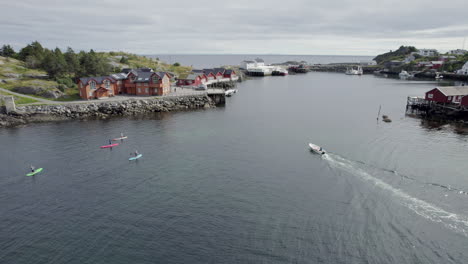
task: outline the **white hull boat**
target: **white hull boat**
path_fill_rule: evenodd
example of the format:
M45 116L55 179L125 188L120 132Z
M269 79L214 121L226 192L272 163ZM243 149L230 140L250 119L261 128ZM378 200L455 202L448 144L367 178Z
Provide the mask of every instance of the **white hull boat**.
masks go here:
M311 150L312 151L318 154L322 155L326 154L326 151L321 147L317 145L310 143L309 142L309 146Z
M348 68L345 73L347 75L361 75L363 74L363 70L361 66L358 66L357 69L352 68Z
M225 96L231 97L229 96L231 96L235 93L237 93L237 89L230 89L225 91Z

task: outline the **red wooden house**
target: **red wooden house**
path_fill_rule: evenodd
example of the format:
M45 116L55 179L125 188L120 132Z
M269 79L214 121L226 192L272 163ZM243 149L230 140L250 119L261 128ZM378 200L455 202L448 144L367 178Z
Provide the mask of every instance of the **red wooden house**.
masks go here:
M124 82L127 78L127 74L122 72L122 73L111 74L110 77L112 77L115 81L116 79L116 87L115 94L120 94L124 93Z
M78 81L78 85L81 98L86 100L91 99L96 99L114 96L118 90L116 80L109 76L103 76L99 77L80 78Z
M195 74L191 74L186 77L187 78L182 78L178 79L177 84L179 86L200 86L202 83L202 79L199 75ZM214 76L211 77L214 78Z
M449 86L445 87L437 87L425 93L425 99L429 101L433 101L439 103L451 103L460 104L462 100L462 98L468 95L468 86Z
M234 70L230 69L226 69L223 74L224 78L227 78L232 79L237 77L236 72Z

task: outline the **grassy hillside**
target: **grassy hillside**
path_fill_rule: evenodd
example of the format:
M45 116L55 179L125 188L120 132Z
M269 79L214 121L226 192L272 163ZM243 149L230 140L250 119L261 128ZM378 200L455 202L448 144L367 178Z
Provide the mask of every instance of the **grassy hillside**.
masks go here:
M58 82L40 79L37 78L44 78L47 74L43 71L35 69L30 69L25 66L24 62L11 58L0 57L0 88L8 89L9 90L13 90L18 87L31 86L31 85L43 87L47 89L54 89L58 87ZM16 104L23 104L37 102L37 101L29 98L23 97L14 96ZM13 95L6 92L0 91L0 96L5 95Z
M80 100L78 89L72 80L72 75L68 74L62 77L48 78L47 72L37 69L28 68L26 63L20 60L0 56L0 88L16 91L20 87L39 87L49 91L58 89L63 92L65 96L57 99L47 99L52 100L63 101ZM177 76L186 76L192 71L191 67L182 66L177 64L173 65L154 59L138 55L121 52L102 52L97 54L105 58L111 69L107 74L115 72L120 72L122 68L137 68L146 67L154 69L156 71L164 71L173 73ZM34 99L24 98L18 98L17 103L30 103ZM28 95L42 99L43 92L38 95Z
M177 75L187 75L192 69L191 67L178 65L178 66L169 64L164 62L157 59L150 58L133 54L122 52L111 52L107 53L99 53L108 58L109 62L113 67L118 69L125 68L139 68L146 67L154 69L156 71L162 71L171 72Z

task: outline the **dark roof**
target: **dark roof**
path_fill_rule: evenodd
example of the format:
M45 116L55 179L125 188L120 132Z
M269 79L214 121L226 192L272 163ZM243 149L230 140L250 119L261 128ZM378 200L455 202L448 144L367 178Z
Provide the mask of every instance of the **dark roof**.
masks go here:
M138 72L138 74L135 80L136 83L142 83L149 82L151 78L151 76L155 73L153 72Z
M145 67L141 68L137 68L136 70L139 72L153 72L153 69Z
M122 80L127 78L127 74L125 73L115 73L117 74L112 74L109 76L116 80Z
M133 70L130 68L123 68L122 71L122 73L126 73L127 74L131 72Z
M244 61L244 62L249 63L255 63L255 61L245 60Z
M194 80L199 76L195 74L190 74L185 78L182 79L185 80Z
M256 58L255 61L258 62L264 62L264 60L260 58Z
M214 70L223 74L224 73L226 69L224 68L214 68Z
M235 71L231 69L226 69L224 72L224 74L230 74L235 73Z
M166 72L156 72L157 74L160 78L161 80L164 76L164 75L168 74L167 75L169 74ZM170 76L169 77L170 79Z
M88 77L80 78L79 81L80 81L86 85L91 80L95 80L97 84L102 84L102 82L106 79L111 80L109 81L113 82L117 81L110 76L98 76L96 77Z
M197 73L204 73L204 70L197 69L193 69L192 72Z

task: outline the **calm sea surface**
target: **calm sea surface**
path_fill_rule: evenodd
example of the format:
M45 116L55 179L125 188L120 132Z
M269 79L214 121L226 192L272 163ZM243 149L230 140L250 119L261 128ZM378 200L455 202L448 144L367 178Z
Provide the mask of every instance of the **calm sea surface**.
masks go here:
M0 263L284 263L468 263L468 134L463 127L429 123L404 115L407 95L418 95L435 86L434 82L413 82L375 77L313 72L308 74L251 79L238 85L239 92L227 100L225 107L198 111L159 114L147 117L35 124L18 128L0 129ZM130 137L116 148L103 150L98 147L123 132ZM309 141L323 146L330 153L322 158L307 149ZM34 177L24 177L30 163L44 168L44 172ZM394 122L386 123L376 120L379 106ZM138 162L128 162L129 153L136 149L144 155Z
M161 60L171 64L178 62L184 65L189 65L195 68L206 68L223 66L228 65L240 65L241 61L246 60L253 60L257 58L262 58L267 64L278 63L282 63L288 61L305 61L311 64L340 63L340 62L357 63L361 62L363 63L372 61L374 57L370 56L340 56L318 55L148 55L149 57L158 58Z

